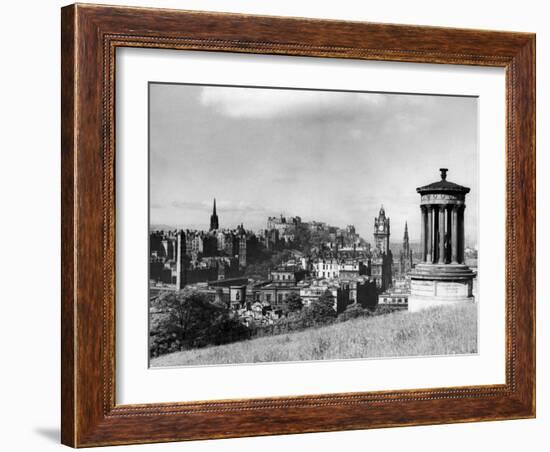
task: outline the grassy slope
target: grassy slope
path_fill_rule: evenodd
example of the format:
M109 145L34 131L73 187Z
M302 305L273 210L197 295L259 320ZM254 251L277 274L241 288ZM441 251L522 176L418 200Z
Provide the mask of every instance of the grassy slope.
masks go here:
M343 359L402 356L461 354L475 353L477 349L477 307L474 303L433 309L415 313L399 312L377 317L360 318L315 329L275 336L258 338L231 344L172 353L151 360L151 367L168 366L222 364Z

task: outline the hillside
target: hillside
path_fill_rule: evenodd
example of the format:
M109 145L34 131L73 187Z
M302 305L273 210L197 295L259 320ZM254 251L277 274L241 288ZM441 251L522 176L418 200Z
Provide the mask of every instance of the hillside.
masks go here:
M151 359L151 367L170 366L226 364L270 362L346 359L428 355L466 354L477 352L477 306L473 304L465 304L411 313L403 311L376 317L359 318L314 329L282 335L258 338L230 344L172 353Z

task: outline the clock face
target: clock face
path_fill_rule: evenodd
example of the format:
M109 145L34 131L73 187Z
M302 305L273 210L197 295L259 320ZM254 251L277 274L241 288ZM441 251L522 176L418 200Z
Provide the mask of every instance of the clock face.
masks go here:
M382 225L379 225L379 231L382 232L384 231L384 225L380 224Z

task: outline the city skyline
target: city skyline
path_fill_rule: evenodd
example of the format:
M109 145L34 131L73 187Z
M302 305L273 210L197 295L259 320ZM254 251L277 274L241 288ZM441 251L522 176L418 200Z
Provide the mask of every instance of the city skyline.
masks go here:
M180 225L157 224L151 223L151 230L161 230L165 229L170 230L189 230L209 232L209 226L208 221L200 224L188 225L178 224ZM421 241L420 236L417 241L411 234L409 225L406 219L403 228L403 233L400 237L391 237L389 241L393 244L400 245L402 242L406 225L411 243L420 244ZM219 230L236 230L242 225L240 224L226 225L220 224ZM265 225L257 228L250 228L243 224L244 229L254 232L266 229ZM283 211L277 215L270 216L278 218L282 216L287 219L298 216L300 215L286 215ZM322 222L327 224L330 227L336 227L340 229L345 229L348 224L344 225L332 224L329 222ZM310 219L305 218L301 218L303 223L315 222L320 220L314 218ZM367 242L372 244L374 242L368 237L360 236ZM466 243L467 246L477 246L477 243ZM382 204L377 212L379 212L380 208L385 208ZM217 206L216 210L219 214L219 209ZM218 204L218 201L215 197L214 199ZM265 218L267 223L269 217ZM391 236L395 235L391 231ZM374 234L374 229L371 233ZM391 227L393 230L393 225Z
M300 216L305 221L321 221L340 228L352 223L364 239L371 242L373 220L383 204L391 221L392 242L401 240L406 221L412 242L420 241L420 216L418 187L438 180L440 167L449 167L449 180L471 187L466 218L466 239L473 245L477 245L477 99L461 97L200 86L192 85L150 84L150 224L207 230L212 201L215 196L221 228L231 229L242 223L250 230L264 229L268 216Z

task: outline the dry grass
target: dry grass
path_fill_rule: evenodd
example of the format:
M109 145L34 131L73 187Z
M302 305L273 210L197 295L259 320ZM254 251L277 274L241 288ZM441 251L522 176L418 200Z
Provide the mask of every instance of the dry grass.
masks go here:
M430 355L469 354L477 352L477 307L474 303L461 305L437 308L415 313L397 312L383 316L353 319L345 322L299 332L275 336L258 338L231 344L172 353L151 360L151 367L273 362L346 359Z

